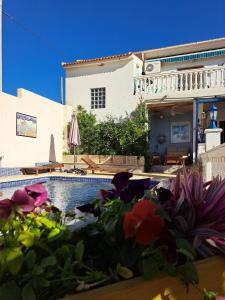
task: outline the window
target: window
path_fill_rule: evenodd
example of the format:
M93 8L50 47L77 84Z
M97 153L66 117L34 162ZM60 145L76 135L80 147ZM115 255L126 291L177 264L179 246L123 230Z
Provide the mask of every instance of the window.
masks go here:
M91 109L94 109L105 108L105 102L106 92L106 88L104 87L102 88L92 88L91 91Z

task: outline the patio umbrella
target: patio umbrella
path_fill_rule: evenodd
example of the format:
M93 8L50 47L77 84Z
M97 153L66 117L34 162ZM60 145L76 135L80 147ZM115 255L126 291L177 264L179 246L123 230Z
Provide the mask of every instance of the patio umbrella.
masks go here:
M75 168L75 161L76 147L81 144L80 137L79 129L77 119L76 112L74 111L72 115L70 131L69 136L69 143L70 147L73 147L74 153L74 170Z

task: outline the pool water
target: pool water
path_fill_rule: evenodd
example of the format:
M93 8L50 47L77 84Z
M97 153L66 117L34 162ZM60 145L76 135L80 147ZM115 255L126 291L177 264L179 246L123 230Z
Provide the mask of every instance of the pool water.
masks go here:
M44 184L47 186L49 194L49 198L56 207L63 211L67 211L73 209L78 206L92 201L99 198L99 189L109 189L114 188L112 184L104 182L77 182L54 180L53 181L49 180ZM20 189L24 187L24 185L21 186L2 188L1 191L3 194L0 199L11 198L11 197L15 190Z

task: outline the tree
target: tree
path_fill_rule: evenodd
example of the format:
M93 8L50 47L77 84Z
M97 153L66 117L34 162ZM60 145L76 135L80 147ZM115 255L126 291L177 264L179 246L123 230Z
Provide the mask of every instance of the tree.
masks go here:
M96 142L98 138L96 132L96 125L97 123L95 115L91 113L88 113L82 106L78 106L78 111L77 116L81 139L81 146L78 147L78 153L81 154L95 154L96 152Z

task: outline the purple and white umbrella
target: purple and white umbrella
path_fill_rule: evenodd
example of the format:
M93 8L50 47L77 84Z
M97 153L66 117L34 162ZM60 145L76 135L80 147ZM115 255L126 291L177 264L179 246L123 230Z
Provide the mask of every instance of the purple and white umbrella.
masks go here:
M81 145L80 136L80 134L78 124L76 113L75 110L72 115L70 131L69 136L69 146L72 147L73 147L74 153L74 169L75 167L75 151L77 146Z

